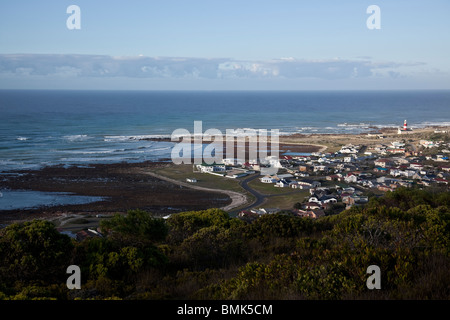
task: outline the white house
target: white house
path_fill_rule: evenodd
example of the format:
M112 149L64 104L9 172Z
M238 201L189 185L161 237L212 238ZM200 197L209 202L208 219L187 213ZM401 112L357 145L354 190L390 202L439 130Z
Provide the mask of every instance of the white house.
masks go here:
M224 172L226 171L226 167L225 164L208 164L205 163L197 165L197 169L199 169L202 173L219 172Z
M285 181L287 180L282 179L278 181L277 181L275 185L275 187L281 187L279 188L289 187L289 182Z
M422 164L418 163L411 163L410 166L411 169L414 169L419 170L423 168L424 166Z
M322 204L331 203L337 203L337 199L334 197L328 197L330 198L326 198L322 200Z
M260 177L260 181L263 183L275 183L279 180L278 179L272 176L265 176L261 178Z
M340 153L348 154L351 153L357 153L359 152L359 148L358 146L348 145L347 146L343 146L340 150Z
M251 209L250 211L259 215L269 214L273 214L278 212L281 210L277 208L259 208L257 209Z
M315 165L313 171L316 172L320 171L324 171L328 170L328 167L324 165Z
M358 176L357 176L353 174L349 174L344 178L345 182L350 183L356 183L358 180Z
M300 180L296 183L300 186L308 188L316 188L321 186L321 183L319 181L311 180Z

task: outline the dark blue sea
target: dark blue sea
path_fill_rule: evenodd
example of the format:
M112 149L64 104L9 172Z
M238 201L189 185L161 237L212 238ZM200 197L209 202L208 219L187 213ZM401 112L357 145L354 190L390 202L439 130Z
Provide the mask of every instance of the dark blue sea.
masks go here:
M358 133L384 127L400 127L406 118L410 127L415 128L431 125L450 125L450 91L322 91L300 92L229 92L218 91L214 92L194 91L185 92L121 91L13 91L0 90L0 172L37 168L50 165L85 165L98 163L131 162L169 158L174 143L144 140L153 137L169 137L175 129L184 128L193 133L194 121L203 121L203 130L216 128L225 133L226 129L248 128L257 129L279 129L281 134L300 133Z

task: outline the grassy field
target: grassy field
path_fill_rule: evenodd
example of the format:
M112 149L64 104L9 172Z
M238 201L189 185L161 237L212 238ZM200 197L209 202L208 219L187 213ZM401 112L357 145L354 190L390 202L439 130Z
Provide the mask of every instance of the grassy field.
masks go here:
M186 182L186 178L193 178L197 179L197 182L191 184L194 186L216 189L229 190L239 192L245 192L239 184L239 179L227 178L210 174L204 173L194 172L192 165L173 165L163 168L155 169L154 172L163 176L171 178L177 180L181 182Z
M292 210L295 203L300 202L302 202L305 198L309 196L309 190L301 190L299 191L294 193L283 195L271 196L273 197L268 197L266 201L261 207L272 208L278 208L282 210Z

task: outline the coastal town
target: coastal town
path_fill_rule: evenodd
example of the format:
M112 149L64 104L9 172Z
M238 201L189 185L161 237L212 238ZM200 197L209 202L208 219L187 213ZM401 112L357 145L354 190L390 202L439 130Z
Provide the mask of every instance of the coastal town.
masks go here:
M176 213L204 208L220 208L233 217L251 221L264 215L278 213L313 219L336 214L355 206L361 206L369 202L371 198L378 197L402 187L411 188L449 190L450 172L450 135L447 127L427 128L412 131L405 125L399 129L353 135L325 135L285 136L280 143L279 157L270 157L264 162L226 158L219 163L209 163L176 165L170 162L149 162L134 164L99 165L88 168L78 167L51 167L18 175L4 175L2 182L6 190L29 188L46 191L56 191L63 190L90 196L103 196L103 201L68 207L45 207L38 209L4 211L0 227L4 227L13 221L41 216L54 222L60 231L81 241L87 237L102 237L98 223L118 212L127 212L130 202L137 208L148 210L165 219ZM269 165L276 168L276 174L264 174L263 168Z
M298 198L298 202L289 212L300 217L318 218L330 214L338 213L353 206L363 205L368 202L370 198L378 196L401 187L410 188L439 188L448 189L450 178L450 142L448 138L448 131L434 130L433 139L425 139L419 140L414 143L408 142L407 134L412 131L406 127L406 120L403 128L398 129L398 140L387 143L383 143L384 135L378 135L379 143L368 145L362 144L358 145L350 144L344 145L338 150L334 152L313 152L307 155L299 154L281 155L278 161L272 164L278 168L278 174L261 176L258 179L260 184L271 185L275 188L290 188L310 191L304 199ZM212 174L228 178L241 178L253 174L261 169L261 163L238 162L234 159L224 159L223 163L210 165L204 164L195 166L199 172ZM265 214L274 213L287 210L276 208L254 207L238 212L240 218L253 219Z

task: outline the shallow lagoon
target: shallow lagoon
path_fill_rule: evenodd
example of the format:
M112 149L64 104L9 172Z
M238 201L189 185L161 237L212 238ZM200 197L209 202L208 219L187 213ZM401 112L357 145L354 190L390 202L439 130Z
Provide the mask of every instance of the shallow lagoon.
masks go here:
M105 200L101 197L85 196L76 195L71 193L57 192L45 192L26 190L0 190L1 195L0 198L0 210L14 210L33 209L41 207L46 207L64 205L74 205L85 204Z

